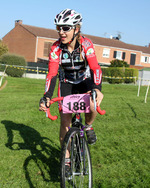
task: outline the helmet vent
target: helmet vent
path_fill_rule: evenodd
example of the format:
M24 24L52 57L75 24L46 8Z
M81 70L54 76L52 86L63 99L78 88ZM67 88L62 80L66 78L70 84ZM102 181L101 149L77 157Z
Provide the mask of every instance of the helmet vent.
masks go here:
M80 19L82 17L79 15L74 18L76 19Z
M62 12L60 13L64 14L65 13L67 9L66 9Z
M66 18L64 21L64 23L68 21L69 19L70 18Z
M78 23L78 21L76 21L72 23L74 24L74 25Z
M67 16L71 15L71 10L67 11L64 15L63 18L64 20Z
M59 16L58 21L59 22L62 17L63 16Z

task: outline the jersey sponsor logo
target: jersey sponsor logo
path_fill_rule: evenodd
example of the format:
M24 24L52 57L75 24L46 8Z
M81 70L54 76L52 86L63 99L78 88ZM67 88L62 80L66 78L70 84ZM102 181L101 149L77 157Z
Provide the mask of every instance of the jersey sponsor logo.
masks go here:
M80 60L80 56L76 56L75 58L76 62L79 62Z
M68 53L64 53L63 56L64 59L68 59L69 55L68 57Z
M96 76L99 80L99 74L100 76L99 72L99 69L96 69Z
M71 63L71 60L69 59L62 59L62 61L60 62L65 63Z
M88 56L94 53L94 49L92 48L88 49L88 50L86 54Z
M98 70L97 68L94 76L95 78L95 83L98 84L99 84L101 80L101 76L99 68Z
M56 59L59 57L54 53L56 52L52 52L51 54L51 58L55 60Z

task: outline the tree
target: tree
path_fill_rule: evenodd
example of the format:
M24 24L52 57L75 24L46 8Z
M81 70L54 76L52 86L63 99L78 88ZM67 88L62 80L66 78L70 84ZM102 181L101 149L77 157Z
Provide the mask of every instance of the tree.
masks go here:
M6 53L8 52L8 48L7 45L5 45L2 41L1 39L0 41L0 56L1 56Z

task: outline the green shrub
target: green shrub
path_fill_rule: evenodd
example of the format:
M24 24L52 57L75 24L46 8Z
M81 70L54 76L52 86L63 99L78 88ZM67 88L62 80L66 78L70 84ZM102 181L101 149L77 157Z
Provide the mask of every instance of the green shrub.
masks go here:
M0 72L3 72L5 70L5 66L2 66L0 63Z
M8 54L10 53L6 54L5 54L1 56L0 63L2 64L11 65L13 66L8 66L6 70L6 74L9 76L14 77L22 77L23 73L24 75L25 70L24 69L20 69L22 68L17 66L25 66L27 65L26 61L24 57L13 54Z
M113 68L115 67L110 67L109 69L109 73L110 77L115 77L111 79L108 79L108 82L113 84L117 83L120 84L118 83L122 83L125 81L121 78L124 77L124 72L122 68L117 68L119 67ZM120 77L116 79L115 80L116 77Z
M1 56L6 53L8 52L8 48L7 45L5 45L2 41L1 39L0 41L0 56Z
M103 76L107 77L109 78L105 78L103 77L103 81L106 81L112 84L119 83L117 84L122 83L131 83L135 82L135 79L133 78L128 78L131 77L138 77L138 70L136 69L131 68L119 67L110 67L108 68L102 68L102 70ZM117 78L118 76L118 79L113 79L116 78Z
M125 78L125 83L131 83L135 82L135 78L128 78L131 77L137 77L138 79L138 75L139 71L136 69L132 68L126 68L125 70L125 74L126 80Z
M125 61L121 61L123 60L114 59L116 60L113 60L109 63L111 63L110 67L129 67L129 64Z
M128 68L129 66L129 64L125 61L120 60L116 59L109 62L112 64L108 67L110 68L102 68L103 76L107 76L110 78L103 78L103 81L106 81L110 83L130 83L135 82L135 78L129 78L132 77L138 77L138 70L136 69ZM118 77L118 79L115 79L111 77Z

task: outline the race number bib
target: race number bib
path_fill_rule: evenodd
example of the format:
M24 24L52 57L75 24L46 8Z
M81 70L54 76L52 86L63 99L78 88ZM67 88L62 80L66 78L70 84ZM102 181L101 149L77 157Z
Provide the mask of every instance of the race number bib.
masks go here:
M76 113L74 112L83 113L90 113L90 95L88 94L76 94L72 95L69 95L65 97L64 96L63 103L63 113Z

